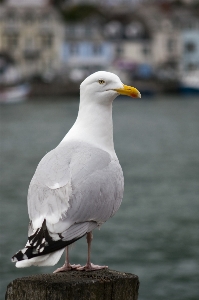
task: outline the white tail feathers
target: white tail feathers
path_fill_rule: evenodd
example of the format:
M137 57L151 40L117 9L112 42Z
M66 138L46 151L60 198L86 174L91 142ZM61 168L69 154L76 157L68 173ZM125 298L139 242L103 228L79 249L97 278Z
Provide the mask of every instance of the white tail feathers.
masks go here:
M56 264L59 260L64 251L64 248L46 255L38 256L33 258L20 261L16 262L16 267L19 268L30 267L31 265L36 266L52 266Z

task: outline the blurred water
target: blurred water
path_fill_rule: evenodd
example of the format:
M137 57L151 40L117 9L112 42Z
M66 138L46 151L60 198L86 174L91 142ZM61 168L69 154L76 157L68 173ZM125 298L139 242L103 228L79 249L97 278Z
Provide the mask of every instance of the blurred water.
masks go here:
M115 145L125 176L125 189L124 200L121 207L116 216L103 225L100 231L95 231L93 244L92 259L94 263L109 265L110 268L137 274L141 281L139 300L169 299L176 300L199 300L199 250L199 228L198 224L199 204L199 99L189 98L184 99L163 97L162 99L132 101L122 97L114 102L114 125ZM28 214L27 216L26 197L29 183L37 165L42 156L57 145L71 126L76 118L78 106L77 98L70 101L57 100L52 98L47 101L33 101L16 105L1 106L1 178L1 246L1 286L0 295L3 300L7 284L15 278L38 273L48 273L53 271L56 267L17 269L10 261L10 257L26 243L27 234ZM72 247L70 252L71 262L85 264L86 256L86 242L84 237ZM64 258L57 265L61 266Z

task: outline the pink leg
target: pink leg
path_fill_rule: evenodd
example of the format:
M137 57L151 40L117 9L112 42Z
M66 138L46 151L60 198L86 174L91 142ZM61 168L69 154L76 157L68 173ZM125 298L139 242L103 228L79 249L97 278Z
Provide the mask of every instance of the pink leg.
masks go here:
M86 265L82 267L78 267L77 270L84 270L89 271L103 269L108 268L108 266L103 266L95 265L91 263L91 244L93 237L93 236L92 232L88 232L90 233L87 233L87 237L88 249L88 256L87 263Z
M64 265L60 268L56 269L53 273L63 272L71 270L74 270L82 266L80 264L76 265L75 264L71 265L69 262L69 254L68 245L66 248L66 259Z

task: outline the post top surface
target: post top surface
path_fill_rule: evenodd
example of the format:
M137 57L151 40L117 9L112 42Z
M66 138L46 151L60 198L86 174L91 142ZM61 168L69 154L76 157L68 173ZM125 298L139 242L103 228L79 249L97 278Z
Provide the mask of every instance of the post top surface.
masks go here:
M62 272L54 274L40 274L19 278L14 280L17 281L26 281L46 283L52 282L56 283L64 282L83 281L92 280L99 281L97 280L104 281L108 281L121 278L125 279L129 278L130 279L137 279L139 278L135 275L130 273L122 272L117 271L108 269L102 269L104 270L90 271L76 271Z

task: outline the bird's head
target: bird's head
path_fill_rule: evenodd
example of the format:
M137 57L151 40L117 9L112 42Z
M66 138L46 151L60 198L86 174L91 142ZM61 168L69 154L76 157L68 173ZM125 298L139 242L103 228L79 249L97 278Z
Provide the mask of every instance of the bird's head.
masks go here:
M140 93L136 88L129 86L123 84L118 76L112 73L103 71L99 71L95 73L94 73L89 76L81 83L80 88L80 95L82 99L83 97L85 101L95 101L101 103L110 103L120 94L129 96L135 98L141 98L141 94Z

